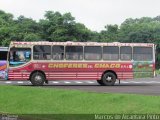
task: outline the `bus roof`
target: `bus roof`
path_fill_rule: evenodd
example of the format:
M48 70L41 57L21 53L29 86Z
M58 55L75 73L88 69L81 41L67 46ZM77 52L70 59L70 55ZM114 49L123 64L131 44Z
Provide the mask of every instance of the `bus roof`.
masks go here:
M94 42L74 42L70 41L64 42L53 42L41 41L39 42L11 42L10 46L11 45L12 46L19 45L17 46L22 45L22 46L24 45L28 45L26 46L31 45L31 46L34 45L70 45L77 46L75 45L80 46L78 45L83 46L88 46L86 45L91 46L146 46L150 47L155 45L152 43L126 43L114 42L110 43Z

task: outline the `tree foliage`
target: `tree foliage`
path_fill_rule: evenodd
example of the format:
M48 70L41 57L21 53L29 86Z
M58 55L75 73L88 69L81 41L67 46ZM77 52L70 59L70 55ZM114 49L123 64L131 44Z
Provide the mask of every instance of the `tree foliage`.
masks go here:
M5 46L9 44L11 40L22 41L41 41L39 40L48 41L82 41L109 42L128 42L147 43L149 42L157 44L159 49L160 39L160 16L154 17L155 18L145 17L133 19L131 18L126 19L120 26L116 25L108 25L104 26L104 30L100 31L101 32L92 31L85 26L84 24L76 22L74 17L70 13L66 13L62 14L60 12L48 11L44 14L44 19L42 19L38 21L36 21L31 18L27 18L24 16L20 16L14 20L14 16L12 14L4 12L5 11L0 11L0 44L1 46Z
M89 38L90 30L85 27L86 26L80 23L76 23L75 20L75 18L70 14L72 13L68 13L62 14L58 12L48 11L47 11L45 15L45 19L40 20L39 24L42 28L42 39L44 39L48 41L84 41Z

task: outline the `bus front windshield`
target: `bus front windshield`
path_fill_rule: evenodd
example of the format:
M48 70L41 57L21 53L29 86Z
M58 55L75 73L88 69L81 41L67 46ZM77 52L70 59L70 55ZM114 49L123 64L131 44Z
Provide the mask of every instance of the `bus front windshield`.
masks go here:
M13 67L21 65L26 63L30 61L31 59L31 49L29 48L11 48L10 51L10 58L9 63L11 67Z

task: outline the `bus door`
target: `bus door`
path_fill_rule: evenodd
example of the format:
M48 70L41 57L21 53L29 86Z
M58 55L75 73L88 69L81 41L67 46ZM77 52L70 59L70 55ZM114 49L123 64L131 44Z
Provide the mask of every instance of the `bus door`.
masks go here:
M23 65L24 65L30 61L31 59L31 49L29 48L12 48L10 49L9 58L9 74L8 72L9 76L11 71L13 72L11 73L17 74L17 73L21 76L19 77L23 76L23 72L21 72L21 69L15 69L13 68L18 68ZM12 77L14 77L13 75Z

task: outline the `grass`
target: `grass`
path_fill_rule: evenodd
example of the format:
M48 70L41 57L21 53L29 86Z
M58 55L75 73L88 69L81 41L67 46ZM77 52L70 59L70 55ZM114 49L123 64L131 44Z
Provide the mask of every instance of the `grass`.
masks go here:
M5 86L1 85L0 88L0 113L21 114L116 114L114 113L123 114L121 113L128 114L147 114L145 113L151 114L155 113L159 114L160 108L160 96L148 96L142 95L120 94L114 94L92 93L84 92L73 90L64 90L52 88L35 87L15 86Z

